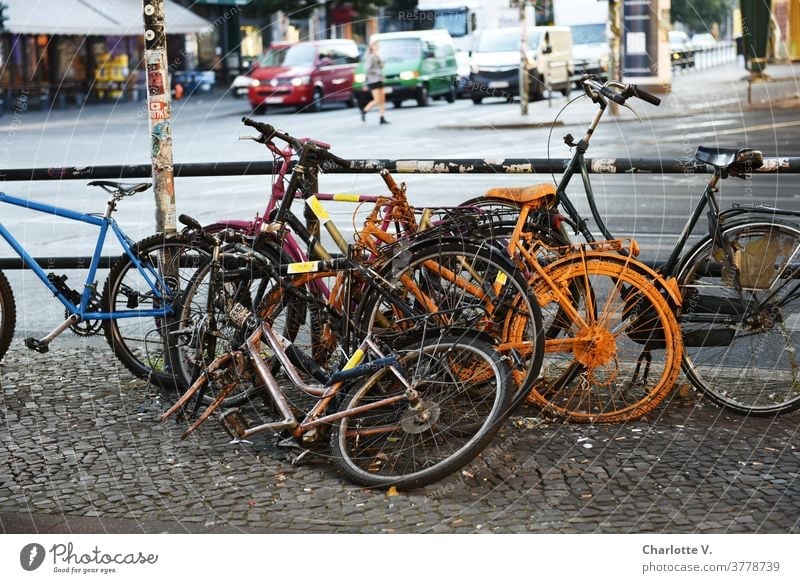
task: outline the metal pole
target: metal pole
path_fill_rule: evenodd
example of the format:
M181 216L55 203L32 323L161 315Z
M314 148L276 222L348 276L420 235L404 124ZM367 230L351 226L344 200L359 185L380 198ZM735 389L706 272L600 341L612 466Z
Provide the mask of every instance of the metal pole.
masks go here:
M170 87L167 66L167 52L164 0L143 0L145 55L147 82L149 122L151 141L151 151L152 173L156 206L155 218L157 232L176 232L176 214L173 169L173 152L170 119Z
M609 0L608 5L609 13L608 17L609 23L609 30L611 37L611 51L609 67L609 76L610 80L621 80L620 70L621 54L621 31L620 22L621 4L622 0ZM612 115L617 115L619 111L618 105L609 99L610 111Z
M521 110L521 115L528 115L529 89L527 47L527 34L526 11L525 0L518 0L519 8L520 30L520 56L519 79L519 91Z

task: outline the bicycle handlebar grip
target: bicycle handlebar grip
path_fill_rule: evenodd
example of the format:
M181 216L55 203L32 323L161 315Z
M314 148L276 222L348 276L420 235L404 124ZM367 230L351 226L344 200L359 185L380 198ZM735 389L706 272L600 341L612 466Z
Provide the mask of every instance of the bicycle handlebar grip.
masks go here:
M202 230L201 224L195 219L185 214L181 214L178 218L179 222L184 225L192 229L197 230Z
M652 105L659 106L661 102L661 99L639 88L635 85L632 84L629 86L631 95L652 104Z
M252 127L264 135L270 137L275 134L275 129L272 125L256 121L246 117L242 117L242 123L246 126Z

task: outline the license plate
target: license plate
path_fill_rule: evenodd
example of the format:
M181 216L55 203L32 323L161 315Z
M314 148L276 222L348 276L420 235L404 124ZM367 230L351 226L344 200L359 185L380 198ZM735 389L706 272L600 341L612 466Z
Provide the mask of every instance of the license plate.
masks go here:
M270 104L278 104L283 103L284 99L283 97L267 97L264 101L265 103Z
M508 88L509 86L509 82L505 81L493 81L488 83L488 87L491 88Z

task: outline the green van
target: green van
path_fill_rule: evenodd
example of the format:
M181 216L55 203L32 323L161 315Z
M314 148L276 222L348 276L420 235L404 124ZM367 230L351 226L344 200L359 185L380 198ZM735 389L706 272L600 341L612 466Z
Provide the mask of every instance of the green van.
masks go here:
M420 107L428 104L431 98L444 98L450 103L455 102L456 94L457 66L453 41L448 32L444 30L425 30L374 34L370 40L378 43L380 57L384 63L384 85L386 93L386 100L392 102L395 107L400 107L405 99L415 99ZM365 84L364 64L363 59L356 69L353 87L359 106L363 107L371 98Z

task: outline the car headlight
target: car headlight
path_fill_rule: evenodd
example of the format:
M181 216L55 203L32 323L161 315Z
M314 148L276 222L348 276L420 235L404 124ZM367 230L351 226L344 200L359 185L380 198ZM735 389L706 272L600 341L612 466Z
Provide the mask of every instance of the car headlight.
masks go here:
M356 73L354 76L354 82L357 83L364 83L366 79L366 75L363 73Z
M474 74L480 73L479 72L479 68L477 64L471 64L470 67L470 72Z
M399 74L399 78L402 80L411 80L417 78L419 75L418 71L403 71Z
M308 85L310 81L310 76L304 76L300 77L296 77L291 79L291 84L296 87L302 86L304 85Z
M251 79L250 83L248 84L252 87L256 87L260 85L260 81L256 79Z

